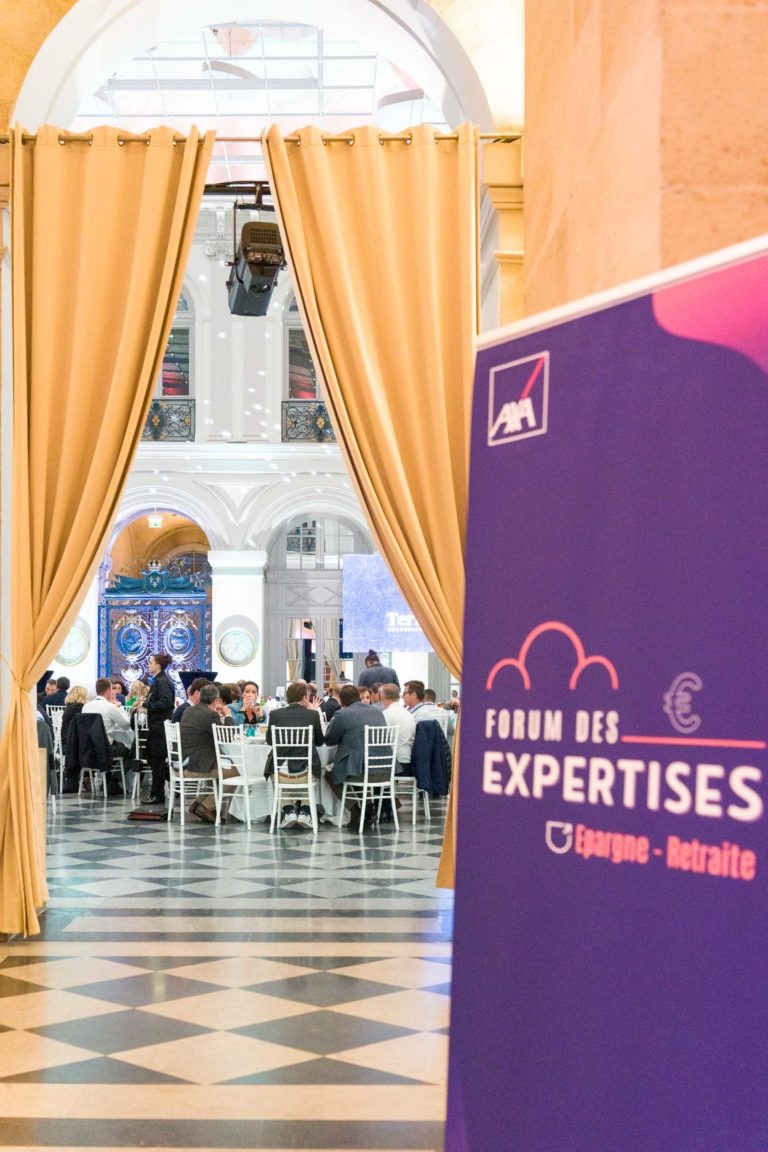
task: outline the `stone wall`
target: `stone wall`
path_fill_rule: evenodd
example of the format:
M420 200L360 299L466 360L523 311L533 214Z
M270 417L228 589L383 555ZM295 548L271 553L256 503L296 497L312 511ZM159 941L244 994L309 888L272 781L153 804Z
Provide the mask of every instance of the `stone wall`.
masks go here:
M768 151L765 146L768 111L768 4L763 0L529 0L526 12L526 312L532 313L757 235L768 228Z

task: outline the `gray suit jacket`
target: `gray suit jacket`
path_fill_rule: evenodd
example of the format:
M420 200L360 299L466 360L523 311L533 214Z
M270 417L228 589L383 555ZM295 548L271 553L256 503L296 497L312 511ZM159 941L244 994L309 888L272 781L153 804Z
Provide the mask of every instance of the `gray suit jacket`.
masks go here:
M357 701L335 713L326 733L325 740L326 745L338 745L332 768L332 778L335 783L341 783L349 777L360 777L363 773L365 737L364 733L367 726L377 727L386 726L384 714L373 706Z
M233 722L229 719L225 720L215 711L205 704L198 704L188 707L181 718L180 725L181 747L185 770L192 772L207 774L216 772L216 756L213 732L213 726Z

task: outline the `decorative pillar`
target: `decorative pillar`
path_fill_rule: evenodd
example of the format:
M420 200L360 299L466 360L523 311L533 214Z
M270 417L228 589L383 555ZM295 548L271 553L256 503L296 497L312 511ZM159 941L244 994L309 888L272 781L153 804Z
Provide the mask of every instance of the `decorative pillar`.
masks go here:
M498 266L499 284L499 324L505 324L520 318L524 315L523 265L523 191L522 140L505 142L488 142L482 147L480 178L495 208L498 222L498 249L494 254Z
M212 668L218 672L220 682L231 682L241 679L255 679L266 696L268 686L263 683L264 667L265 567L268 553L262 550L237 551L213 550L207 554L212 574Z

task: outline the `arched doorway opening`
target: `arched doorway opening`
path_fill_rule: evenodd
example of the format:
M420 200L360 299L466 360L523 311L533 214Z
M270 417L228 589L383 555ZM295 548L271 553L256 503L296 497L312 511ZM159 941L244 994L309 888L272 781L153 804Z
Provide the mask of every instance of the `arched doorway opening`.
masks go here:
M208 560L209 542L205 533L196 522L178 512L153 509L128 521L117 534L100 569L98 619L98 675L133 680L145 676L150 655L162 651L173 659L169 673L183 696L178 674L186 670L211 667L211 569Z
M342 676L353 677L353 655L344 648L343 631L342 570L345 555L372 552L370 537L357 525L340 517L310 513L291 517L278 526L269 548L266 570L267 680L270 684L282 685L299 676L315 682L320 689Z

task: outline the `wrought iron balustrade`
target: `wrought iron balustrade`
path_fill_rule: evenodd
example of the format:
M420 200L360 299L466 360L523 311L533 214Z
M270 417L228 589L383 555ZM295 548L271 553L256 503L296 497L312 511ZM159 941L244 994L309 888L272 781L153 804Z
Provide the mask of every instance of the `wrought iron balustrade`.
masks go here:
M311 400L291 400L282 402L282 442L333 442L337 439L329 420L327 409L323 402Z
M153 399L150 407L142 434L142 441L193 441L195 436L195 400L188 398Z

